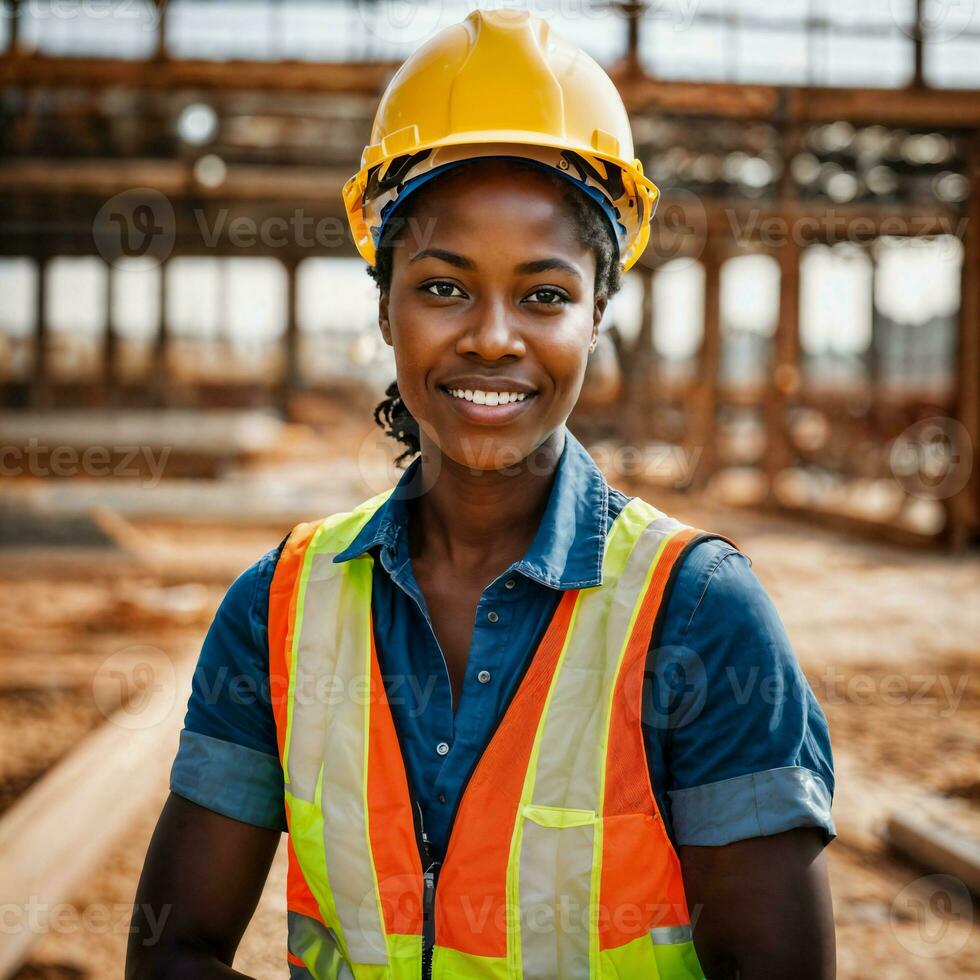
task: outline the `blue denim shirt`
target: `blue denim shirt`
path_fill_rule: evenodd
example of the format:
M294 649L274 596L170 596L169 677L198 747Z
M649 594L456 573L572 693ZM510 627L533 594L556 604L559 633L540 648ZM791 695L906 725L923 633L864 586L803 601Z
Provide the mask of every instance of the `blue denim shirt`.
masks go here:
M648 656L642 720L652 784L666 826L675 844L717 845L803 826L821 827L826 842L836 834L830 808L834 782L827 721L799 667L772 602L753 573L748 558L722 539L708 538L688 548L670 591L658 645ZM422 462L414 459L389 497L335 562L370 553L374 560L372 604L379 661L409 777L417 793L426 830L437 853L446 848L452 817L468 776L488 743L565 589L598 586L607 532L629 497L609 485L581 443L568 429L541 524L526 554L485 587L478 604L460 700L454 714L449 677L423 595L412 572L407 533L412 483ZM282 543L243 572L229 588L208 631L197 666L171 782L173 792L227 816L263 827L285 829L283 782L269 692L267 623L270 585Z

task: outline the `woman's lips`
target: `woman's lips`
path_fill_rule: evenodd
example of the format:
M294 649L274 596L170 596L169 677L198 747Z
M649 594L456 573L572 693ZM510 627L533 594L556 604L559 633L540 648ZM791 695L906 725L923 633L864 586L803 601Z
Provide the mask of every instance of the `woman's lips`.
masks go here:
M506 404L493 406L484 404L480 404L452 395L444 387L439 389L452 404L454 409L466 420L476 424L492 426L505 424L527 409L537 396L537 393L527 394L523 400L513 401Z

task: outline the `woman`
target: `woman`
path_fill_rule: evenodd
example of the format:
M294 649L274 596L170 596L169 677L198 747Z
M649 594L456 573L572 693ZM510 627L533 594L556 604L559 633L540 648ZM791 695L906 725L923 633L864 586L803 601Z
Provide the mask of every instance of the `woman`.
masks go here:
M391 79L359 172L344 188L351 228L380 291L379 328L395 355L397 377L375 417L413 460L395 487L327 520L301 525L233 583L206 638L164 809L139 884L128 976L241 976L230 968L283 830L289 831L288 962L292 977L831 977L834 972L833 928L822 848L835 834L829 806L834 779L825 720L793 657L775 611L741 553L728 540L687 527L611 487L567 427L607 302L645 246L657 192L635 160L623 103L601 68L524 12L476 12L431 40ZM162 939L150 950L140 944L145 910L169 909Z

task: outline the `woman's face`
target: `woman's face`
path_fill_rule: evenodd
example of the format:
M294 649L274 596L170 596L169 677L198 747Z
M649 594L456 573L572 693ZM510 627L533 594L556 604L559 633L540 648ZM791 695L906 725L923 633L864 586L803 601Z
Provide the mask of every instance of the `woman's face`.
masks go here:
M420 197L393 251L391 289L380 301L379 318L384 340L394 348L399 389L404 403L420 425L423 452L429 440L456 463L481 470L502 469L523 460L564 423L579 397L590 347L607 301L593 297L596 268L593 250L578 241L577 226L559 191L538 173L516 170L499 161L484 164L469 180L458 180L451 172L416 192Z

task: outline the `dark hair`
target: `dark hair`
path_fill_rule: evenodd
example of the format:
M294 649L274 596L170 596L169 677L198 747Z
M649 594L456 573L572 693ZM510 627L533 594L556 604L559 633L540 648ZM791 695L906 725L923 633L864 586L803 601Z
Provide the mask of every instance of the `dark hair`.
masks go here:
M576 221L579 242L591 247L596 258L595 297L610 298L618 292L622 284L618 245L605 214L597 202L583 192L579 191L561 174L544 170L529 161L512 160L507 163L515 169L533 172L547 180L561 192L563 201ZM401 399L396 379L385 390L386 397L374 410L374 421L391 437L407 447L395 460L396 465L405 465L420 450L419 425ZM439 179L433 179L411 194L387 223L377 247L375 264L366 270L384 295L390 290L393 260L393 245L423 197ZM459 176L491 161L481 158L465 162L451 169L441 180Z

